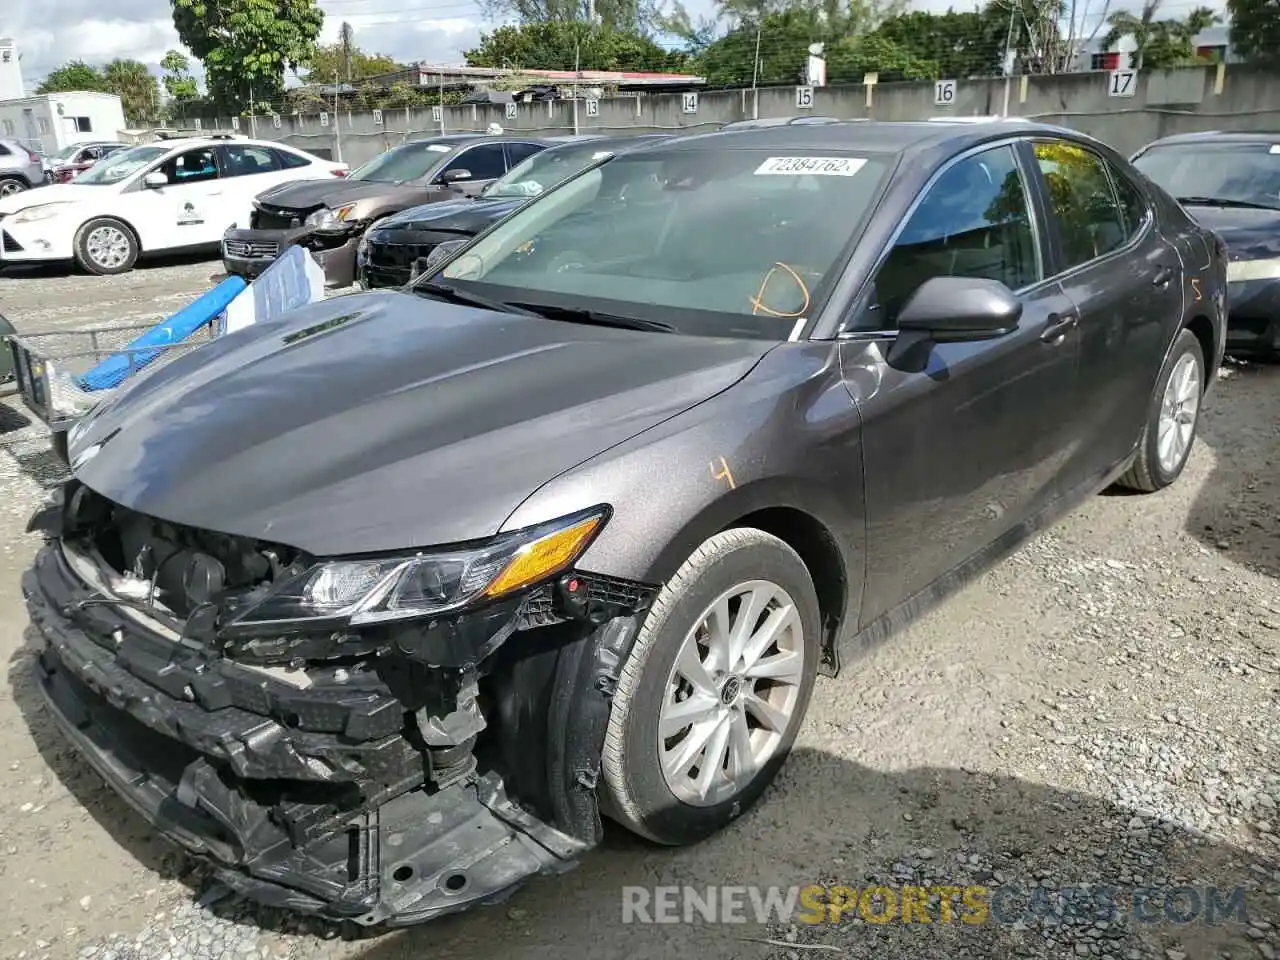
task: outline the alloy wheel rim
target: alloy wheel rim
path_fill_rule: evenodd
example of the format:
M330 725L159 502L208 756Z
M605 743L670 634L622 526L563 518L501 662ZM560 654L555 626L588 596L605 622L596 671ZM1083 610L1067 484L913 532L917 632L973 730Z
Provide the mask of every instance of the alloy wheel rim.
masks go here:
M806 638L795 601L781 586L766 580L753 580L731 587L709 604L684 638L665 685L658 726L658 752L664 780L674 796L691 806L713 806L740 794L778 750L793 723L800 699Z
M1157 455L1162 470L1168 475L1178 469L1187 455L1193 439L1200 402L1200 371L1194 356L1188 353L1180 357L1170 374L1163 394L1157 432Z
M119 228L108 226L100 226L91 231L86 241L86 251L90 259L98 266L111 269L119 267L127 260L129 248L128 238Z
M15 195L23 189L22 184L12 181L0 183L0 197L5 197Z

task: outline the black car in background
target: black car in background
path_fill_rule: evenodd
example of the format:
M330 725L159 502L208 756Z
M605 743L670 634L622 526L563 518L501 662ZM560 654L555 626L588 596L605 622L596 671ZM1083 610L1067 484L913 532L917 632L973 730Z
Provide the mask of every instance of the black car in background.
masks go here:
M802 725L818 675L835 675L869 644L890 635L1090 494L1115 481L1148 492L1176 482L1194 446L1202 400L1221 362L1226 270L1218 241L1109 148L1083 135L1042 125L865 122L766 127L675 138L616 153L542 192L407 287L330 298L176 357L98 407L70 435L72 478L29 525L46 539L22 585L42 641L34 669L50 715L80 752L158 830L209 862L227 887L263 902L369 925L413 923L501 899L528 876L561 873L602 841L604 814L647 839L682 846L735 826L778 774Z
M1167 137L1149 144L1131 158L1135 167L1178 200L1194 218L1224 239L1228 250L1228 299L1229 317L1227 348L1235 354L1280 361L1280 133L1208 132Z
M548 188L607 155L670 137L658 134L619 137L581 136L529 157L498 180L486 186L477 196L418 206L381 220L367 232L357 251L358 280L367 289L401 286L411 278L416 260L425 259L440 243L468 240Z
M382 153L341 179L313 179L287 182L257 195L249 228L231 228L223 237L223 262L228 273L250 278L262 273L289 245L303 245L324 271L327 286L346 287L356 280L356 253L359 240L370 226L389 216L420 205L474 195L531 156L545 149L548 143L537 139L469 134L451 134L406 142Z

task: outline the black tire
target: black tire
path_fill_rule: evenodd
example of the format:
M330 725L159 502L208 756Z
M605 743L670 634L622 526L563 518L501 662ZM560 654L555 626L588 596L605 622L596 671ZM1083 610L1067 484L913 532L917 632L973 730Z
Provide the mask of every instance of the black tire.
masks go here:
M1169 467L1162 465L1158 452L1160 416L1166 388L1175 369L1183 357L1191 357L1194 362L1201 398L1206 384L1204 355L1199 342L1191 330L1183 328L1179 334L1159 376L1149 404L1147 415L1133 464L1117 482L1119 486L1141 492L1153 492L1167 487L1179 478L1194 447L1202 408L1201 403L1197 401L1189 443L1176 464Z
M713 834L753 806L771 782L789 754L808 707L816 675L822 639L820 609L811 576L800 556L780 539L752 527L723 531L703 543L660 591L643 624L621 674L615 694L602 759L601 805L606 814L632 831L660 844L681 845L697 842ZM784 589L793 601L803 635L803 656L796 701L788 724L771 756L737 792L713 806L685 803L672 792L662 771L658 747L659 718L670 674L686 637L717 598L740 583L766 580Z
M132 270L137 261L140 250L138 240L131 227L122 221L111 217L99 217L91 220L82 225L77 232L74 241L74 249L76 262L81 268L94 275L114 275L126 273ZM91 253L91 239L98 230L112 230L121 237L124 245L124 258L117 262L113 260L99 263Z
M23 179L15 177L0 176L0 197L10 196L30 189L30 185Z

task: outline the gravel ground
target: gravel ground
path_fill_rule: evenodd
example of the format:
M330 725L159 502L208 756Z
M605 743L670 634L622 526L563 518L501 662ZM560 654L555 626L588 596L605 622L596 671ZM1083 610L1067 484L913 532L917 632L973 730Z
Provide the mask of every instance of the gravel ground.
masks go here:
M1280 689L1280 369L1232 365L1205 414L1201 441L1180 483L1154 496L1100 495L906 632L820 685L796 753L763 805L720 837L688 851L657 850L612 830L603 849L566 877L529 884L504 905L406 931L352 939L329 927L255 908L225 893L159 840L74 756L39 705L30 677L31 639L17 581L37 545L22 529L26 518L56 473L42 437L11 398L0 403L0 632L10 681L0 691L0 768L8 772L0 798L0 873L8 893L0 907L0 957L99 960L157 960L452 957L488 960L500 935L504 957L663 957L689 949L720 958L874 957L879 958L1272 958L1280 954L1280 728L1274 721ZM622 885L809 884L982 886L1010 891L1023 919L985 925L868 923L852 911L834 925L621 925ZM218 264L177 262L106 280L50 273L0 278L0 309L22 329L166 313L206 287ZM1113 887L1121 904L1143 887L1244 888L1249 923L1151 923L1066 910L1059 891L1084 885Z

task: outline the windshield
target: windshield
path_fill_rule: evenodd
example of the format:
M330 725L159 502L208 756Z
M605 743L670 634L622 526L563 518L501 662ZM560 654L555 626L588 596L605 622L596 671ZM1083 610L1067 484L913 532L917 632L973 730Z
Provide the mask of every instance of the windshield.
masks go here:
M609 317L662 323L684 334L785 340L802 319L809 317L826 295L889 167L885 160L830 153L820 156L778 156L759 149L717 151L679 150L625 154L599 163L521 208L440 270L422 279L473 294L565 318L565 311L588 311Z
M1280 209L1280 144L1258 143L1205 143L1176 144L1154 147L1134 160L1134 166L1174 197L1212 199Z
M396 183L420 179L436 167L442 158L453 150L452 146L440 143L407 143L387 151L353 171L347 179L352 180Z
M613 152L609 149L592 143L553 148L530 156L483 192L485 197L518 197L535 196Z
M75 180L75 184L108 185L119 183L147 165L169 153L171 147L147 145L136 147L116 153L104 158L79 175Z

